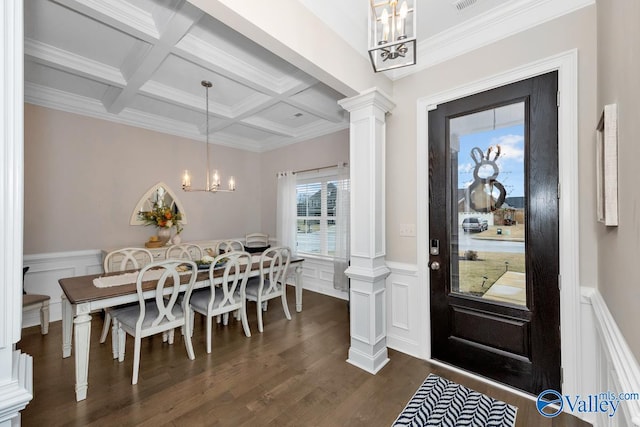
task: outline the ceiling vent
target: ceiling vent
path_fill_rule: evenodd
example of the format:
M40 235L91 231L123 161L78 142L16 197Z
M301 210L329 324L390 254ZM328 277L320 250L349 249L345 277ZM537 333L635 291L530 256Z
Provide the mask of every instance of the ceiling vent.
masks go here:
M452 1L452 3L457 9L459 11L471 6L477 2L477 0L456 0Z

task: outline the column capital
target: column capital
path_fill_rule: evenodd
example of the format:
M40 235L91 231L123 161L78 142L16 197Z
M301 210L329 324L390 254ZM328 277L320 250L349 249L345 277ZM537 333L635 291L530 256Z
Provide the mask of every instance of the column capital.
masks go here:
M391 111L395 106L395 104L387 94L375 87L362 92L355 96L343 99L337 102L346 110L350 112L356 111L365 108L376 107L386 113Z

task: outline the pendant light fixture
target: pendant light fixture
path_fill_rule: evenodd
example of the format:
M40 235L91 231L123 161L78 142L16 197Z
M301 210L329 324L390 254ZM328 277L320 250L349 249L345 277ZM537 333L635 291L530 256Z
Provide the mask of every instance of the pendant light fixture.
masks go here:
M378 2L370 0L369 17L369 55L375 72L390 70L416 64L416 12L417 0L403 0L399 6L399 0L386 0Z
M211 81L202 80L201 85L205 88L206 98L206 122L205 126L206 140L206 184L205 188L192 188L191 183L191 177L189 171L185 170L182 179L182 189L187 192L191 192L202 191L214 193L219 192L234 192L236 189L236 184L233 176L230 177L228 181L228 189L221 189L219 170L210 171L210 157L209 153L210 149L209 145L209 90L212 86Z

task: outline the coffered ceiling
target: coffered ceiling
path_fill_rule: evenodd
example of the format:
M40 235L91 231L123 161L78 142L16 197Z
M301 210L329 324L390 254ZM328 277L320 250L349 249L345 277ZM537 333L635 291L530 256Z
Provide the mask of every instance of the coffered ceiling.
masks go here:
M164 0L25 0L25 100L31 103L204 141L205 121L205 89L200 85L203 79L214 83L209 92L210 142L259 152L348 128L348 117L335 101L345 97L184 1Z
M200 82L207 79L214 84L209 93L210 139L212 143L258 152L265 151L347 128L348 116L336 103L343 95L215 19L185 0L24 0L25 14L25 102L205 141L205 91ZM418 65L387 73L387 77L395 79L571 11L595 0L419 0ZM297 0L354 48L354 52L366 56L367 0ZM457 10L460 3L467 7Z

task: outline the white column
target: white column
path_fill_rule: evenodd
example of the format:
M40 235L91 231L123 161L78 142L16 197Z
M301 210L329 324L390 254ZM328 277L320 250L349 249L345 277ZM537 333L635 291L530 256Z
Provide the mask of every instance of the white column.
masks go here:
M20 412L32 398L32 380L33 370L31 357L15 349L15 344L20 340L22 319L23 189L23 9L22 0L4 0L0 6L0 66L3 77L0 87L0 204L0 311L0 427L16 425L20 424Z
M386 96L375 88L339 102L341 106L350 112L350 158L351 198L351 250L350 267L345 271L350 280L350 331L351 339L348 362L368 372L375 374L389 361L386 343L386 308L385 279L390 273L385 262L385 115L396 105Z

